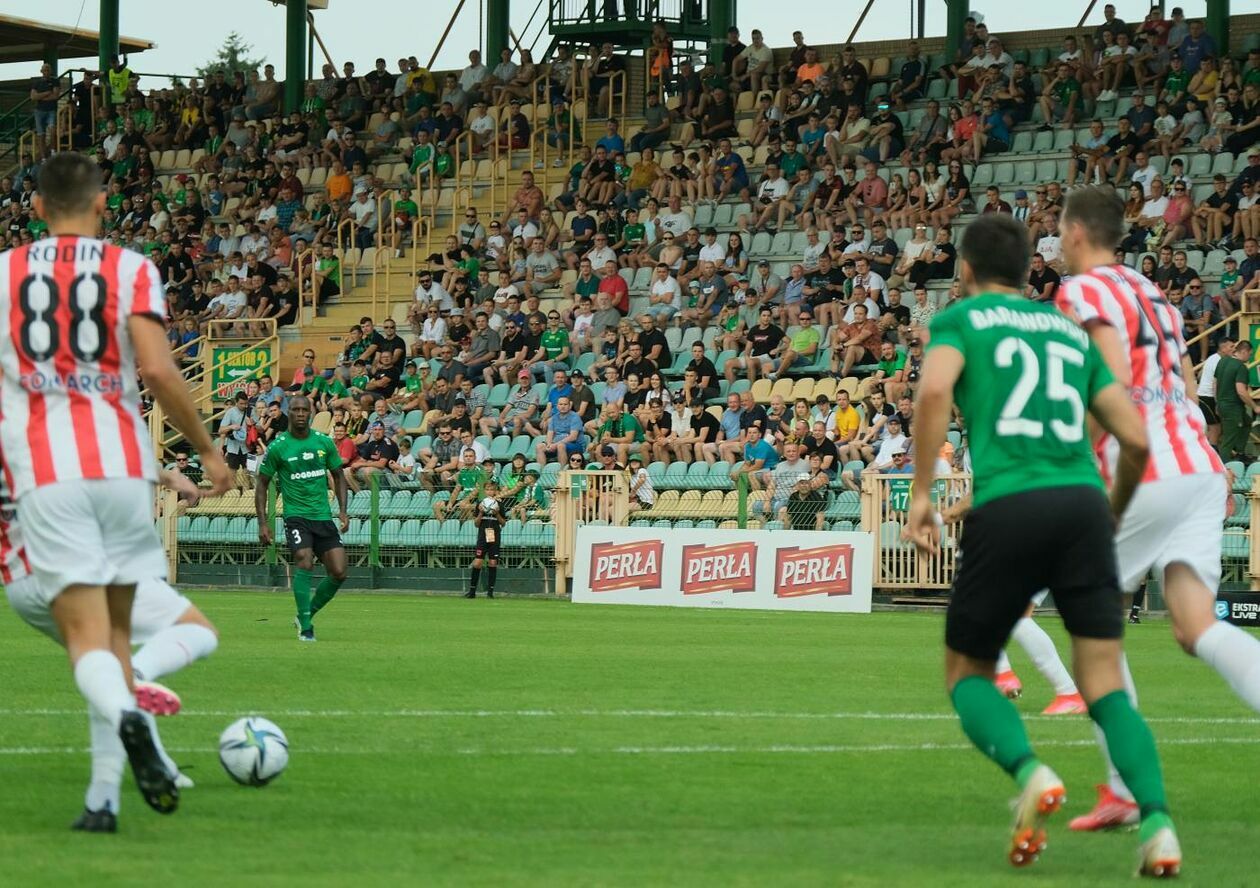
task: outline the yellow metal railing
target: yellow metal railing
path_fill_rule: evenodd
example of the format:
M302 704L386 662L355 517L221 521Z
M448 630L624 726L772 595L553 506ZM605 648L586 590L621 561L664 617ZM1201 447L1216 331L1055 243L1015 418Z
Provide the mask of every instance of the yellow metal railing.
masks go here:
M609 116L617 119L619 127L624 125L627 110L628 94L628 69L611 71L608 78L609 100ZM618 113L614 114L611 112L619 105ZM620 90L616 87L620 81Z
M565 579L572 576L577 530L581 525L599 522L613 526L625 526L629 517L629 481L625 472L603 471L579 471L563 470L558 475L554 494L556 534L555 553L557 593L562 593L566 586Z
M298 302L297 313L294 323L299 327L305 324L306 295L310 295L313 318L318 306L319 295L314 285L314 274L316 263L316 256L314 248L309 248L295 256L295 290Z
M213 437L213 423L221 417L227 405L221 407L216 404L213 382L216 372L232 367L238 351L250 351L262 348L270 348L269 364L250 376L261 376L264 371L275 377L278 368L280 344L275 319L268 318L242 322L251 326L260 326L268 332L261 338L236 336L234 328L238 321L213 320L208 323L206 336L195 341L202 345L202 365L200 369L185 375L194 405L210 425ZM165 459L172 446L183 440L183 434L168 426L163 411L155 404L147 416L151 440L159 459ZM214 358L214 346L227 343L240 348L216 362ZM148 389L141 391L142 398L152 399Z
M910 502L912 475L891 475L863 472L861 480L861 529L874 535L874 587L890 589L946 589L952 582L962 522L947 523L942 529L942 543L937 554L931 556L921 553L903 534ZM932 495L939 509L960 501L970 490L971 475L952 474L939 477Z

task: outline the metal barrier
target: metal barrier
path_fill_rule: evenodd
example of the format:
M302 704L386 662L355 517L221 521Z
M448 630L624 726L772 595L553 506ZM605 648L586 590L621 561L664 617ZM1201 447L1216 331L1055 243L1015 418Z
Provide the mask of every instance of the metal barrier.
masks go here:
M275 319L269 318L242 322L215 320L208 322L207 335L195 341L200 344L201 368L185 374L194 405L203 417L212 425L227 408L216 405L216 378L232 373L239 363L238 355L242 353L261 354L268 359L265 364L233 377L242 383L268 372L274 378L278 370L280 345ZM156 403L147 415L151 440L159 459L165 459L175 445L183 440L183 434L168 426L164 412ZM261 338L235 336L234 327L238 322L263 329L267 333ZM142 398L152 399L151 393L146 389L141 392ZM231 349L216 359L216 350Z
M577 528L582 525L599 523L614 526L626 525L629 514L629 480L626 472L608 471L579 471L567 470L558 473L554 499L556 586L558 591L564 589L565 579L572 576Z
M935 556L925 555L903 536L903 527L908 512L914 476L863 473L861 478L862 486L861 529L873 534L875 549L873 586L886 589L946 589L952 581L962 522L951 522L943 525L941 547ZM952 474L938 477L933 490L933 501L941 510L963 499L970 491L971 475Z
M312 319L316 314L318 303L318 294L314 285L314 273L317 259L314 247L309 248L295 256L295 291L298 295L298 302L297 313L293 323L300 328L304 326L306 317L305 308L305 295L311 294Z
M476 536L475 507L482 497L480 488L461 488L456 480L431 477L418 481L385 471L354 475L357 488L348 495L349 528L342 533L350 567L360 574L372 574L372 585L432 588L460 584L475 555ZM237 474L237 488L191 507L169 495L161 498L162 532L173 572L206 578L228 575L255 585L287 585L290 565L288 548L283 545L283 502L274 484L270 487L266 514L274 532L270 546L259 543L254 483L258 453L253 454L248 471ZM506 521L502 529L499 569L527 573L546 584L555 546L555 526L551 520L549 491L534 491L500 499ZM335 521L338 509L330 493L330 508Z

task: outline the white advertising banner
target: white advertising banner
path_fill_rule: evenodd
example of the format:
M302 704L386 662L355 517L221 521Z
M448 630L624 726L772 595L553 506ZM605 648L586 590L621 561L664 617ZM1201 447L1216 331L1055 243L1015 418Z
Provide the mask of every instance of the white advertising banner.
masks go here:
M577 532L572 591L573 602L800 611L867 613L871 612L873 540L869 533L714 530L689 529L664 531L654 528L583 526Z

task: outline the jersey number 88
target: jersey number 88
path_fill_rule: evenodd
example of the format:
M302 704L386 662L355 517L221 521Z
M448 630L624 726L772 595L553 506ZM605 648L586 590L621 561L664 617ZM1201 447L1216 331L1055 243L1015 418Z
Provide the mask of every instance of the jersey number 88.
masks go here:
M38 274L23 279L19 289L19 306L22 317L19 333L21 348L33 363L48 361L59 351L61 332L57 318L62 296L56 280L46 275ZM103 276L98 273L82 273L75 277L69 287L70 330L68 340L70 351L77 360L87 363L97 362L105 352L106 326L104 318L107 285Z

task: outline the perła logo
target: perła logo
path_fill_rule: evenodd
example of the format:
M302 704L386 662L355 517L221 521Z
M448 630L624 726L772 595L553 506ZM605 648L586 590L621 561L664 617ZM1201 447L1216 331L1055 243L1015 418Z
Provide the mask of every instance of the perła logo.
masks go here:
M664 542L657 540L629 543L597 543L591 546L590 587L593 592L611 591L625 589L661 589Z
M852 582L853 550L851 545L831 545L814 548L782 547L776 551L775 582L775 597L788 598L819 594L831 596L852 594Z
M736 593L755 591L757 547L753 541L711 546L701 544L682 547L682 573L681 590L685 595L702 594L724 591Z

